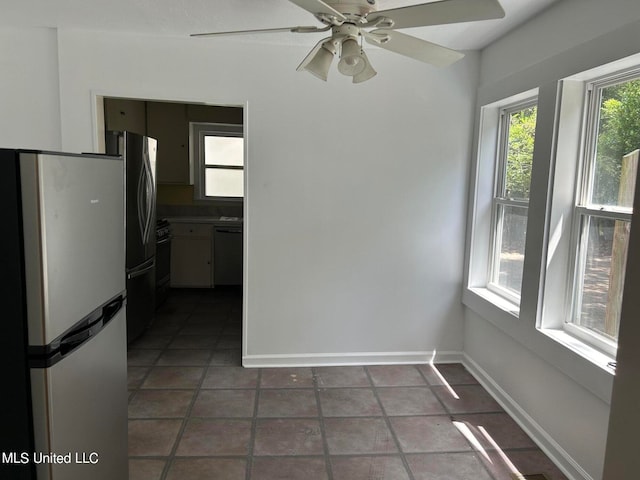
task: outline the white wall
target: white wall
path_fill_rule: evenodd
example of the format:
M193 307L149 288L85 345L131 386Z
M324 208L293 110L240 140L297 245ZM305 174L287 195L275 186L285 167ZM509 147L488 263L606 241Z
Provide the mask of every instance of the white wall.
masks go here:
M0 29L0 134L0 146L8 148L31 148L55 150L60 148L61 143L60 132L60 121L57 42L55 29Z
M462 307L460 303L468 167L475 89L478 72L478 54L473 54L447 70L439 70L371 47L367 53L380 75L368 83L353 86L333 69L326 84L307 74L294 71L308 49L258 45L226 39L216 40L140 36L76 31L58 31L61 148L70 151L89 151L96 148L95 95L102 95L246 105L248 162L245 216L247 265L245 318L245 359L246 365L399 361L426 361L431 351L460 352L462 345ZM31 92L17 83L5 94L25 103ZM42 53L52 46L37 44L29 47Z
M635 0L560 0L533 19L496 41L482 52L481 77L480 85L485 85L536 64L557 54L637 20L640 13L640 3Z
M610 404L611 375L535 330L536 305L521 305L520 320L506 318L494 309L470 307L465 312L464 350L469 364L521 422L573 478L602 478ZM640 51L637 32L640 27L640 2L620 0L604 2L585 0L563 0L484 50L481 57L481 86L478 93L479 104L488 103L539 86L552 91L558 79ZM531 206L529 222L544 223L545 205ZM552 137L543 141L543 152L553 152ZM535 289L536 280L525 284Z

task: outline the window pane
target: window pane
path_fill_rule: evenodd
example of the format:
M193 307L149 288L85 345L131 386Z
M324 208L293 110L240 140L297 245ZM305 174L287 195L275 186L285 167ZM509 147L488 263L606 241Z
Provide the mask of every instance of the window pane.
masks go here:
M204 137L205 159L205 165L218 165L243 166L243 149L244 139L241 137L229 137L208 135Z
M617 340L629 236L630 222L596 217L584 217L583 242L584 248L582 262L582 270L579 282L577 317L576 323L613 339Z
M601 89L601 96L598 111L598 128L596 141L595 164L592 170L592 185L589 197L592 204L631 207L635 182L635 171L638 155L637 150L640 146L640 80L634 80Z
M531 173L537 113L537 106L532 106L509 114L508 135L506 149L506 176L504 197L512 199L529 199Z
M527 208L522 207L498 205L498 217L495 244L493 283L519 296L521 289L526 234L527 214Z
M237 197L243 197L244 190L243 183L243 170L231 169L207 168L205 171L205 196Z

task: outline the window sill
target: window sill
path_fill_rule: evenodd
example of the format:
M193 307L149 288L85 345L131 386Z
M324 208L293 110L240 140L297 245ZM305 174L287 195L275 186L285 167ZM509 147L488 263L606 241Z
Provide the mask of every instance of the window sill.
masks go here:
M516 318L516 320L519 316L519 305L516 304L497 294L485 287L472 287L467 290L476 296L480 297L481 299L499 309L504 313ZM466 305L473 309L472 305L468 304Z
M463 304L471 311L483 320L488 322L548 364L553 366L566 375L576 383L592 393L607 404L610 404L612 387L615 370L606 365L613 359L592 347L590 347L562 330L546 329L542 330L535 327L535 321L525 321L519 315L518 307L486 289L487 288L468 288L463 291Z
M602 352L579 339L569 334L565 331L561 329L547 329L543 328L537 330L542 334L558 343L601 369L611 375L615 375L615 368L609 365L610 362L615 362L615 358Z

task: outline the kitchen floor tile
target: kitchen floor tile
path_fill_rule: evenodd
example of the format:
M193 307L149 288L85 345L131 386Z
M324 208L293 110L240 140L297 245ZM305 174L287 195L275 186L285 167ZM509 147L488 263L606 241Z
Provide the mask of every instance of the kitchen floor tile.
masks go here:
M131 344L130 348L137 349L163 349L169 344L173 337L170 335L161 335L147 334L142 336L137 339Z
M535 444L530 438L507 413L490 413L488 414L454 415L453 419L458 422L462 422L477 439L484 449L490 450L495 448L495 445L502 449L529 449L536 448Z
M433 386L438 385L459 385L478 384L477 380L473 377L463 365L458 363L451 364L421 365L417 368L425 375L429 384Z
M183 388L187 389L198 387L205 369L201 367L186 367L153 367L143 383L141 388L172 388L176 389Z
M511 480L511 473L545 473L550 480L567 480L563 475L461 364L348 366L243 369L242 364L242 306L240 289L216 289L172 290L166 303L161 307L151 328L129 346L128 359L130 480L210 480L450 480Z
M178 335L169 345L169 349L213 349L216 345L218 339L218 335Z
M128 366L150 366L154 365L156 361L162 352L162 350L156 349L129 349L127 353L127 360Z
M209 367L202 383L202 388L208 389L229 388L257 388L258 376L259 371L256 369L246 369L242 367L237 367L232 366L228 367Z
M322 409L323 416L330 417L382 416L382 410L374 394L372 389L364 388L332 388L330 389L323 389L319 391L320 404Z
M515 474L526 475L543 474L550 480L567 480L567 478L549 459L541 450L537 449L532 450L498 451L495 450L487 452L489 459L483 459L486 466L496 480L513 480Z
M242 367L242 358L240 350L214 350L209 364L213 366L235 366Z
M426 386L425 380L414 365L382 365L380 366L372 366L366 367L369 373L375 386Z
M254 390L200 390L192 409L191 416L196 417L253 417L256 393Z
M182 420L143 420L133 419L128 422L129 426L128 431L128 448L130 457L143 456L166 456L170 454L182 425Z
M454 396L450 390L444 386L435 386L431 389L443 403L448 412L453 414L460 413L478 413L499 412L503 411L499 404L495 401L483 387L479 385L463 385L451 387L457 396Z
M222 329L225 323L226 323L227 317L226 315L215 315L210 312L206 313L199 312L195 312L189 316L186 325L207 325L216 326Z
M423 387L396 387L392 388L386 387L377 389L378 395L386 414L390 416L417 415L423 415L446 414L445 410L438 399L429 388Z
M166 463L164 460L148 459L129 459L129 480L160 480Z
M324 454L320 424L317 419L259 419L256 424L255 439L253 454L257 456L307 455L320 455Z
M262 370L262 375L260 387L263 388L309 388L314 386L313 377L311 368L266 368Z
M298 457L255 457L251 472L251 480L328 480L326 463L324 458L310 457L312 458Z
M407 461L414 476L415 480L492 480L492 478L485 469L481 461L475 453L442 453L440 454L412 455L407 455Z
M335 457L330 457L331 468L333 476L333 480L410 480L402 460L400 456L381 455L377 456Z
M243 459L200 458L177 458L172 461L166 480L246 480L246 461Z
M313 417L318 416L318 411L315 393L312 389L264 389L260 391L258 399L258 411L257 413L259 417Z
M364 368L360 366L346 366L342 367L319 367L315 369L316 382L319 388L344 387L370 387L371 383Z
M471 449L470 445L448 416L422 416L418 417L390 417L391 426L397 437L403 452L408 453L465 451Z
M137 388L141 385L150 369L150 367L144 366L128 366L127 371L127 378L128 388L131 389Z
M129 403L128 410L129 418L179 418L185 416L194 396L194 390L138 390Z
M193 366L206 365L209 363L211 355L211 351L202 349L167 349L158 358L156 365L161 366Z
M384 419L380 418L326 418L324 422L327 444L331 455L365 454L388 453L394 453L398 451L396 445Z
M176 456L229 456L246 455L248 451L251 432L251 420L206 419L194 418L188 421L177 448Z
M183 326L179 332L179 335L183 336L185 335L189 336L190 335L219 335L223 330L223 325L218 323L188 323Z

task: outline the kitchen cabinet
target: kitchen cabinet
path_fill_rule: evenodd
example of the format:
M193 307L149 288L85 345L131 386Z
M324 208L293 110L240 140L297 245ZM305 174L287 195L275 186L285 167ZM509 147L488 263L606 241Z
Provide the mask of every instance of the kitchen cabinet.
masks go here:
M104 101L105 126L107 131L127 131L136 133L141 135L145 135L147 131L146 122L146 107L145 102L137 100L110 98L105 98Z
M211 224L199 223L172 223L171 264L171 287L198 287L209 288L213 287L213 228Z
M189 157L189 124L186 104L166 102L146 102L147 114L147 134L158 140L157 165L157 182L173 184L192 184Z

